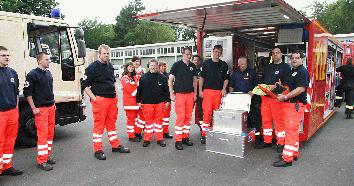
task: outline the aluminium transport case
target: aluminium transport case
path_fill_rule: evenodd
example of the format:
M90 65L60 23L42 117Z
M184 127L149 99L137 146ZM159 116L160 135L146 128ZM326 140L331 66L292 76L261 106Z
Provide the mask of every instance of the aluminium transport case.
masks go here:
M243 158L247 156L251 151L253 148L252 141L250 137L248 132L244 132L240 134L230 133L225 133L217 131L209 131L207 134L206 151L235 157Z
M246 111L239 111L228 109L219 109L221 110L214 111L213 120L214 125L212 130L214 131L218 131L228 133L233 133L240 134L247 129L247 120L248 112Z

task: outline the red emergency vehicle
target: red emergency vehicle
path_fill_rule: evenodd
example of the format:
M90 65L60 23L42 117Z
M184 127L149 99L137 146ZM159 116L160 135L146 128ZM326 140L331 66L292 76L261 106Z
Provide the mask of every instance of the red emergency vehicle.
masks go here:
M259 54L269 52L276 46L281 48L284 52L285 62L289 62L291 50L295 49L300 50L306 54L307 59L304 65L308 70L311 78L307 94L308 94L307 106L303 121L301 128L300 141L307 141L334 114L334 107L336 76L335 68L341 65L343 56L343 51L341 43L336 40L318 21L309 19L282 0L240 0L228 2L161 12L138 16L138 18L160 23L175 25L182 25L194 28L197 32L197 43L198 53L203 57L209 57L211 52L207 50L210 44L222 44L224 48L224 53L231 53L231 60L226 60L231 70L238 56L245 55L255 65L259 58ZM206 41L211 36L221 36L233 39L230 46L228 41L223 42L219 41L213 42Z

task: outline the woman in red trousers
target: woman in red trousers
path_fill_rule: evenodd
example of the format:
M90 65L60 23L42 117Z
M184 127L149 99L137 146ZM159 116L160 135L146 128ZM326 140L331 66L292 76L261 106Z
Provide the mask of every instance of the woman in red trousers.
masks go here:
M122 76L121 81L123 92L123 107L126 113L127 120L126 131L130 141L136 142L140 142L141 138L142 138L141 134L141 130L140 128L136 126L139 107L136 102L137 84L137 80L135 70L132 62L130 62L125 65L125 68Z

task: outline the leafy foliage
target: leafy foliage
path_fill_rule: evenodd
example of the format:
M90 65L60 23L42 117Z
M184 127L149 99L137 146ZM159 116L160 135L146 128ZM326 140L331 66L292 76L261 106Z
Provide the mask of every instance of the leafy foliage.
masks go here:
M45 16L49 17L51 12L51 9L57 6L60 3L55 2L55 0L1 0L0 3L0 10L3 11L19 13L26 14L31 14L39 16Z
M157 43L170 42L174 41L174 31L170 26L144 21L139 21L139 23L135 28L135 29L126 34L124 38L128 45L137 45L148 44Z
M92 20L85 20L81 21L78 25L84 30L85 34L85 39L86 45L88 48L97 49L100 44L106 44L110 46L114 46L114 40L115 34L113 29L113 25L108 24L104 24L100 22L98 22L96 18Z
M322 3L318 1L314 1L314 2L310 9L312 10L314 18L315 18L321 22L326 28L328 28L331 33L335 34L350 33L354 32L354 1L352 0L337 0L337 1L330 3L325 3L327 2Z

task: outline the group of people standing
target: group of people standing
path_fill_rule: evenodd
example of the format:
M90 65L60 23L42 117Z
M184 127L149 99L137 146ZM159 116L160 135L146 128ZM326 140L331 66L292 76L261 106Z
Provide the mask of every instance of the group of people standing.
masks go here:
M149 70L141 76L137 74L136 69L142 68L140 58L136 57L132 57L132 61L126 64L121 80L123 91L123 107L126 113L127 121L127 126L126 130L130 141L139 142L143 139L143 147L149 146L153 135L160 146L165 147L166 145L165 138L174 138L169 132L169 123L171 108L171 101L175 102L176 121L174 126L175 132L175 148L178 150L183 150L183 145L192 146L194 144L189 137L192 116L194 105L198 98L205 98L201 105L203 112L203 120L200 125L201 129L201 143L206 144L206 132L210 127L213 110L218 109L220 105L222 96L225 96L229 77L227 64L220 59L222 52L222 46L216 45L213 50L213 58L205 62L201 68L191 61L192 57L192 50L187 47L182 50L182 59L173 64L169 73L166 72L166 63L158 61L154 59L149 61L147 66ZM144 137L140 134L144 131Z
M127 119L126 131L130 142L143 142L143 147L149 147L153 136L161 147L166 147L166 140L174 137L176 150L183 150L185 146L194 146L189 136L194 105L196 105L201 133L201 144L206 144L206 132L211 129L213 111L220 107L222 97L227 94L227 88L231 91L248 93L253 97L252 90L258 83L264 83L275 87L276 83L289 87L289 92L285 94L278 94L276 99L266 96L262 96L260 106L262 130L257 131L258 138L263 135L263 140L255 147L262 149L273 145L273 135L276 140L276 151L281 154L278 161L274 162L275 167L291 166L299 157L299 127L304 114L306 102L306 92L309 82L309 73L303 65L304 57L303 53L296 51L291 54L291 66L283 62L281 49L277 48L272 49L272 63L266 65L263 74L262 82L256 82L255 72L247 66L247 57L238 58L238 68L230 77L227 63L220 59L223 49L221 45L215 45L212 51L212 57L201 64L198 56L194 56L194 61L192 62L192 50L187 47L182 49L182 59L173 64L169 73L166 72L166 63L153 59L148 62L148 72L141 67L141 58L133 57L131 62L126 64L122 78L120 79L123 92L123 106ZM94 120L92 138L94 156L99 160L105 160L106 156L103 150L102 138L105 128L113 152L130 153L130 150L121 144L116 131L116 123L118 112L118 89L113 66L109 61L110 49L108 45L101 45L98 49L98 60L87 66L82 83L82 88L89 98L91 103ZM56 110L53 89L53 78L49 69L50 61L50 55L44 52L38 52L37 57L38 67L32 70L27 74L23 92L34 115L38 138L37 147L37 162L40 169L50 172L56 162L51 154L53 142ZM18 111L19 97L19 82L17 72L9 67L10 59L9 50L0 45L0 116L0 175L21 175L22 171L13 168L12 163L15 142L18 130L19 115ZM173 137L169 132L169 124L171 108L171 102L175 102L176 120L174 124L175 133Z

